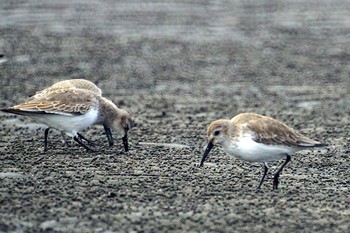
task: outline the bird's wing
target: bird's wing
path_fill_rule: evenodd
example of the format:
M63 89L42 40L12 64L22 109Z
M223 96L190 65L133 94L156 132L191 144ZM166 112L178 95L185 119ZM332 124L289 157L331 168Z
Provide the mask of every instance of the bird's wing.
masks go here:
M102 93L101 89L96 86L95 84L90 81L83 79L72 79L68 80L64 80L56 83L42 90L36 92L36 94L30 98L39 98L43 95L46 95L51 92L61 89L74 88L87 90L96 94L100 96L102 95Z
M297 132L291 128L281 122L271 118L267 117L257 117L259 118L252 119L247 122L246 127L253 132L254 136L253 140L259 143L263 143L269 145L282 145L290 147L312 147L322 144L305 136Z
M52 114L73 115L80 115L86 113L89 109L93 103L95 99L95 95L88 91L79 89L71 88L67 88L65 89L59 89L48 93L37 98L32 99L27 102L8 108L12 110L35 113L48 113Z

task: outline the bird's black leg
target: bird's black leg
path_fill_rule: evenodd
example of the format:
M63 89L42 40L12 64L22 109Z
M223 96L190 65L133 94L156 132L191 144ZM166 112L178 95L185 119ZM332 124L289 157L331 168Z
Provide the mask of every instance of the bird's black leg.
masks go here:
M94 143L90 140L84 137L82 134L78 133L77 134L79 139L82 140L86 141L89 145L94 145Z
M51 128L46 128L44 132L44 151L47 151L48 150L47 145L48 137L49 129Z
M95 151L93 150L87 146L82 142L79 140L77 136L74 136L73 138L76 142L87 150L90 151Z
M259 184L257 188L257 190L260 190L262 184L265 178L268 171L268 168L267 163L264 163L264 172Z
M113 139L112 134L110 128L104 125L104 129L107 136L108 142L110 147L113 146L114 142L113 144Z
M286 156L286 160L285 161L282 165L277 171L274 176L273 184L273 188L274 190L278 189L279 179L278 181L279 177L279 176L281 172L286 165L291 159L291 156L287 154Z

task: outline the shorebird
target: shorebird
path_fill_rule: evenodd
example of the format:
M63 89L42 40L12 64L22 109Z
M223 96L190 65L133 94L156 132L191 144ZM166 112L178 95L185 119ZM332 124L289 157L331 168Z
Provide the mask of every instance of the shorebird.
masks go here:
M278 120L269 117L251 113L241 113L230 120L224 119L216 120L210 124L207 130L207 135L208 143L199 166L202 166L213 146L218 144L222 145L228 154L232 155L241 160L252 162L258 162L263 163L264 167L263 175L257 188L259 191L268 171L268 162L278 161L276 160L286 159L274 175L273 185L273 189L278 189L279 179L280 174L283 169L291 159L291 154L301 150L308 149L315 147L321 147L326 145L302 135Z
M30 98L32 99L37 98L41 98L50 93L60 89L73 88L82 89L87 90L97 95L102 96L102 90L93 83L91 81L84 79L70 79L68 80L64 80L56 83L40 91L37 91L35 95ZM113 146L113 137L111 131L111 129L105 125L103 125L108 141L110 147ZM45 149L43 150L47 150L47 140L50 127L46 129L45 128L44 135ZM82 136L79 132L78 134L77 134L79 138L84 140L91 144L91 141ZM62 133L65 144L67 144L64 135Z
M92 150L82 142L79 132L94 124L102 124L109 128L112 128L124 132L123 143L125 151L128 151L128 131L132 126L132 121L128 112L122 109L120 109L111 101L101 96L86 90L74 88L67 88L63 89L58 89L41 96L32 99L27 102L4 109L1 111L27 116L50 127L61 131L61 133L72 137L75 141L88 150ZM47 141L45 141L45 148L47 148Z

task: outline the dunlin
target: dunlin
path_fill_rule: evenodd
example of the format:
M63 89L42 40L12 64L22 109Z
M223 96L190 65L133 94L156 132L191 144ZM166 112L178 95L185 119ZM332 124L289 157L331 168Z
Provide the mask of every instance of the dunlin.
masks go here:
M92 150L82 142L79 132L94 124L102 124L109 128L112 128L124 132L123 143L125 151L128 151L128 136L127 134L132 125L132 121L128 112L122 109L120 109L111 101L101 96L86 90L74 88L67 88L65 89L58 89L48 93L40 97L32 99L25 103L14 106L6 109L2 109L2 111L20 115L27 116L52 128L54 128L71 137L82 146L88 150Z
M278 161L276 160L286 159L274 176L273 185L273 189L277 189L278 187L280 173L286 165L291 159L291 154L301 150L317 147L327 146L326 145L302 135L281 122L272 118L252 113L242 113L229 120L223 119L212 122L209 126L207 132L208 143L200 164L202 166L210 151L214 145L218 144L222 145L226 152L234 156L239 159L250 162L259 162L264 164L264 172L257 189L260 189L268 170L268 162Z
M97 95L102 96L102 92L100 88L90 81L85 79L68 79L70 80L65 80L58 82L43 90L39 91L33 96L30 98L41 98L48 94L49 93L60 89L73 88L82 89L87 90L96 94ZM113 146L113 139L112 134L110 128L105 125L103 125L108 140L109 146ZM46 128L44 135L45 145L46 145L48 134L50 128ZM91 142L80 134L78 132L78 136L82 139L90 143L92 143ZM45 147L46 151L47 147Z

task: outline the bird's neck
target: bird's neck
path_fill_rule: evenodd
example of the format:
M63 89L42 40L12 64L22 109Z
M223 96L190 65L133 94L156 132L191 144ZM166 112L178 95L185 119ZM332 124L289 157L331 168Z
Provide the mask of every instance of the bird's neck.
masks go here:
M100 98L99 113L98 119L98 123L109 126L113 123L111 122L118 117L118 109L116 105L111 101L103 97L98 97Z

